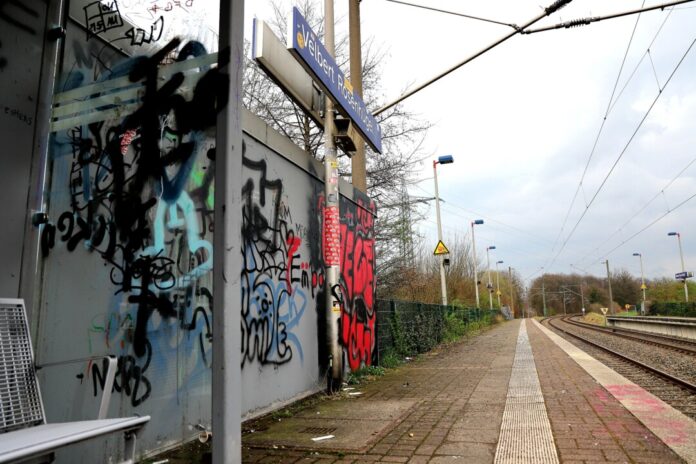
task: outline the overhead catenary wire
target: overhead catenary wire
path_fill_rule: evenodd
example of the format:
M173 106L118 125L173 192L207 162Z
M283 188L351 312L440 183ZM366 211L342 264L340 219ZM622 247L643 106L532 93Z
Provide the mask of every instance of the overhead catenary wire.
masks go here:
M626 152L637 134L641 128L665 89L670 82L693 47L696 42L696 38L694 38L670 74L665 83L663 89L659 91L652 102L644 115L631 135L611 167L595 192L590 201L575 224L573 228L564 241L561 247L551 262L550 266L552 266L563 251L599 194L605 186L607 181Z
M506 41L517 34L522 30L534 24L547 16L549 16L572 2L574 0L557 0L549 6L545 8L543 13L528 21L518 28L497 40L455 65L451 67L413 89L407 92L390 103L373 112L373 116L377 116L388 109L394 106L428 86L453 72L462 66L470 62Z
M454 15L471 19L481 21L510 27L514 29L519 29L516 25L512 23L507 23L499 21L466 14L450 11L412 3L396 0L386 0L390 2L424 9L447 14Z
M551 253L555 252L556 246L562 235L579 193L583 188L583 183L600 138L603 132L604 127L609 114L613 106L612 104L616 90L618 86L623 70L629 51L631 47L640 18L639 13L633 28L618 72L614 84L611 95L609 99L605 113L600 126L576 189L558 234L554 242ZM642 3L644 6L645 0ZM587 202L585 198L586 207Z
M617 229L603 242L591 252L587 253L585 257L577 262L581 263L585 262L590 256L599 251L602 247L608 243L633 220L650 206L655 200L664 195L664 192L696 162L696 156L683 168L658 192ZM668 212L670 210L669 205L667 205Z
M695 0L677 0L672 2L655 5L646 8L642 7L641 8L603 16L581 18L564 22L558 24L530 30L528 29L520 31L523 34L530 34L557 29L567 29L586 25L608 19L614 19L627 16L660 9L661 10L681 4L693 2Z

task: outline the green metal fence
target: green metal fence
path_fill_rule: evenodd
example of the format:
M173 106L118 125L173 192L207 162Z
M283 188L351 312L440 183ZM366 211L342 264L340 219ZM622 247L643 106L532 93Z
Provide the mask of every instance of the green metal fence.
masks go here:
M377 300L376 308L377 316L377 348L378 364L382 365L384 357L389 355L396 356L401 358L427 352L444 341L451 341L464 335L473 328L477 328L494 323L500 311L496 310L492 311L488 310L412 302L389 300Z

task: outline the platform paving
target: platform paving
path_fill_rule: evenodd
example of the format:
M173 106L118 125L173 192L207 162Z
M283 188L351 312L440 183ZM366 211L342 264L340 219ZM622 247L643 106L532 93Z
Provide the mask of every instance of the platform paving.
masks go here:
M329 439L314 451L311 445L298 447L285 435L274 440L274 425L243 437L243 462L282 463L355 463L382 462L439 463L494 463L519 334L521 321L517 320L500 324L476 336L453 345L440 348L367 384L357 387L362 395L327 400L298 413L297 417L313 417L330 400L332 416L349 422L353 429L350 440L364 444L357 453L341 446L331 447ZM684 462L637 419L618 401L532 323L525 323L559 459L565 464L611 462L661 463ZM385 404L398 405L401 400L404 405L385 425L361 421L384 420L378 413L356 418L355 411ZM370 432L361 436L361 429Z

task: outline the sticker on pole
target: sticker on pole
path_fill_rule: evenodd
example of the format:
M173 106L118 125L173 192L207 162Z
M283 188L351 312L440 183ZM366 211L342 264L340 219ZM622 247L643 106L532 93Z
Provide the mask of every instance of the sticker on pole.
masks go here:
M434 255L442 255L449 254L449 251L443 242L440 240L437 245L434 251Z
M324 261L326 266L340 266L340 223L339 210L337 206L327 206L324 210L323 239L323 249Z

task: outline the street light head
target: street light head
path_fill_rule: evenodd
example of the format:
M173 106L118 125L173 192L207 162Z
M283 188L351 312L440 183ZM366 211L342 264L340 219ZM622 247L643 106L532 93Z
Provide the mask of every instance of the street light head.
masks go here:
M671 236L677 236L680 234L677 232L670 232L666 235Z
M491 246L487 247L487 250L492 250L496 249L496 246Z
M438 160L437 160L439 164L448 164L453 163L453 156L451 155L445 155L438 157Z
M499 261L497 261L496 264L502 264L505 262L501 260Z
M641 256L641 253L633 253L633 256Z
M472 221L472 225L480 225L484 224L484 220L480 219L475 219L477 220Z

